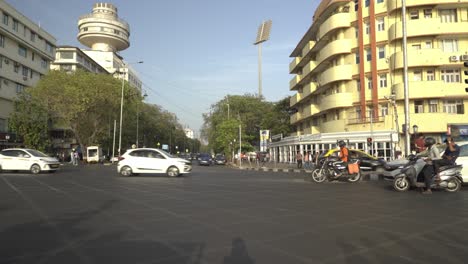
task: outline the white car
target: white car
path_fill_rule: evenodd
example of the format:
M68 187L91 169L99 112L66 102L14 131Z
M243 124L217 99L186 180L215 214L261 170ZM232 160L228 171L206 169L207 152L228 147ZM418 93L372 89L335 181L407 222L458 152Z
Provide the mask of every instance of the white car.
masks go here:
M456 164L461 165L463 166L462 173L461 171L462 175L463 181L465 184L468 183L468 141L463 141L465 142L456 142L456 143L460 148L460 152L459 156L456 160Z
M174 177L188 173L192 170L191 162L187 160L175 157L160 149L146 148L129 149L120 157L117 165L117 169L120 174L124 176L130 176L134 174L145 173L165 173L170 177Z
M34 174L38 174L42 171L54 172L59 169L60 163L57 159L49 156L39 151L32 149L13 148L11 149L5 149L0 152L0 171L10 170L15 171L29 171Z

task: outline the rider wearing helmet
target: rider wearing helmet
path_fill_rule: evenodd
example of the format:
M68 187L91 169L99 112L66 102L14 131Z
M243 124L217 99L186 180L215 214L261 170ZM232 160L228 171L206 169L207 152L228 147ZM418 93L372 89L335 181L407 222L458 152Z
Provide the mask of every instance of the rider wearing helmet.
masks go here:
M424 141L425 145L427 148L428 152L428 156L426 159L426 164L424 168L423 167L423 172L425 180L426 190L422 193L425 194L432 194L431 189L432 179L434 175L434 170L433 161L436 160L441 159L440 153L439 152L435 144L435 139L431 137L427 137Z
M340 152L339 156L340 160L344 162L348 162L349 151L348 150L346 147L346 145L345 141L341 140L338 143L338 144L340 148Z

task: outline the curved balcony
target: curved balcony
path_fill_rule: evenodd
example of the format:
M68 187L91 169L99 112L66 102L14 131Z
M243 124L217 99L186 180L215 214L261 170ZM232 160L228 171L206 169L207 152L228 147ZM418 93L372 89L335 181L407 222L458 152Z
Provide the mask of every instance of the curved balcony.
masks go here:
M308 57L306 56L310 54L309 53L314 47L316 42L314 41L309 41L302 50L302 57Z
M466 35L466 29L468 26L468 22L445 23L441 23L439 18L434 18L430 19L425 19L411 20L407 21L407 38L425 36L444 35L449 33L452 35ZM398 39L402 39L403 35L402 30L402 21L393 24L389 27L388 34L388 38L390 42Z
M437 3L437 5L449 4L453 5L455 1L453 0L439 0L435 3L435 1L433 0L406 0L406 7L409 8L414 7L427 5L432 6L435 4ZM387 9L389 13L390 13L396 10L401 10L401 0L386 0L387 4Z
M332 31L342 28L347 28L351 26L350 13L337 13L328 18L319 28L318 40L319 39L321 39L325 36Z
M319 104L319 109L321 112L336 108L352 107L353 105L353 94L351 93L336 93L338 94L333 94L322 98L322 99Z
M290 88L290 90L296 90L298 88L298 84L301 80L302 79L302 75L298 75L300 74L296 75L291 79L289 84Z
M409 82L408 86L409 94L410 99L436 98L447 98L462 97L467 96L464 87L466 86L462 83L446 83L442 81L420 81L416 82ZM400 83L393 86L396 95L395 100L404 100L404 83Z
M326 60L331 57L341 54L350 54L351 52L351 40L347 39L343 39L339 40L333 41L326 45L317 55L316 63L319 63Z
M350 65L340 65L338 66L332 67L325 71L320 75L319 82L321 86L326 85L333 82L340 81L348 80L352 80L352 66Z
M109 45L117 51L123 50L129 47L130 43L129 40L130 30L128 24L124 21L107 15L97 14L92 14L81 17L78 22L79 32L77 38L82 44L89 47L93 47L93 45L101 43Z
M450 64L451 63L457 64L461 63L457 61L453 62L450 62L450 57L455 55L458 59L462 52L454 53L445 53L438 49L427 49L413 50L409 49L407 59L408 57L408 67L434 66ZM400 69L404 67L403 52L401 51L391 55L389 63L389 67L393 69Z
M293 95L290 98L290 107L292 107L296 105L302 98L301 94L299 93L297 93Z
M325 133L341 132L345 131L346 124L345 120L331 120L333 121L328 121L321 124L319 129Z

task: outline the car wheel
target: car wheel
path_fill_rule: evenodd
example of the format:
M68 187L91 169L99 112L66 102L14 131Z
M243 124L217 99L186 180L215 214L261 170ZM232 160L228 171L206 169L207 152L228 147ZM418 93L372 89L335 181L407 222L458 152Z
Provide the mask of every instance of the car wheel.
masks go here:
M132 170L129 166L125 166L121 168L120 173L123 176L128 177L132 175L133 173L132 174Z
M167 175L170 177L177 177L180 173L178 168L174 166L170 166L172 167L169 167L167 171Z
M37 164L33 164L30 168L30 171L32 174L36 174L40 173L41 169L39 165Z

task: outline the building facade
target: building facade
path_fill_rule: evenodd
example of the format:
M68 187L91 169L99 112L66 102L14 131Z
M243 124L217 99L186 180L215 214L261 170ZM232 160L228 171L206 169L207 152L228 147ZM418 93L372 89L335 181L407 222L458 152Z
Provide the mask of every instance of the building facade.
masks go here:
M76 47L68 46L58 46L56 50L55 60L51 64L50 69L52 70L75 71L79 69L99 74L110 74L107 70L98 63L96 62L80 49Z
M48 72L51 61L55 59L55 53L56 39L49 33L16 10L4 1L0 0L0 147L3 148L11 144L14 140L16 136L8 131L8 119L13 110L14 105L13 101L22 90L26 87L35 85L40 79L44 75Z
M270 144L270 152L280 161L293 161L295 151L319 151L336 146L336 140L347 140L352 147L362 149L380 157L394 158L405 145L403 132L405 120L403 33L401 0L323 0L316 9L312 24L291 54L292 60L289 69L294 76L290 82L290 90L295 92L290 101L290 106L298 111L291 118L291 122L296 128L294 135ZM451 127L457 127L457 131L467 131L463 128L468 126L468 115L465 110L468 100L463 81L463 62L468 60L468 0L452 1L406 0L406 20L408 76L410 131L414 135L413 127L417 128L417 133L435 137L439 143L452 131ZM457 133L459 138L467 137L462 133Z

